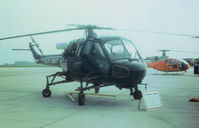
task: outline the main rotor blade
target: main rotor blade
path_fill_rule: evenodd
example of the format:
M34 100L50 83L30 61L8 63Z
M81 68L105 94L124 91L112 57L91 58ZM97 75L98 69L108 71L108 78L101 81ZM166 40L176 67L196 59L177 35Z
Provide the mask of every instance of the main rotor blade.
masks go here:
M186 53L195 54L199 55L199 52L186 51L176 50L171 50L169 51L180 52Z
M178 50L172 50L168 49L165 49L161 50L157 50L166 54L166 52L172 51L175 52L179 52L186 53L195 54L199 55L199 52L186 51Z
M7 37L1 38L0 39L1 40L3 40L10 39L23 37L32 36L40 35L49 34L63 32L67 31L78 30L83 29L81 28L71 28L67 29L58 30L50 31L43 32L33 33L20 35Z
M130 29L116 29L112 28L112 30L128 31L138 32L145 33L159 34L166 35L180 36L184 36L194 38L199 38L199 35L194 35L186 34L176 33L162 32L150 31L144 30Z
M109 30L113 30L113 28L109 27L102 27L95 25L88 25L74 24L68 24L68 26L73 27L75 27L83 29L100 29Z
M161 52L167 52L172 50L167 49L163 49L161 50L157 50Z
M0 38L0 40L4 40L9 39L17 38L29 36L33 36L40 35L49 34L63 32L68 31L79 30L94 29L109 30L124 31L131 31L135 32L148 33L157 34L168 35L179 36L183 36L195 38L199 38L199 35L192 35L188 34L174 33L161 32L151 31L142 30L132 29L120 29L108 27L102 27L94 25L83 25L70 24L68 25L72 27L76 27L77 28L72 28L57 30L43 32L33 33L20 35L8 37L2 38Z

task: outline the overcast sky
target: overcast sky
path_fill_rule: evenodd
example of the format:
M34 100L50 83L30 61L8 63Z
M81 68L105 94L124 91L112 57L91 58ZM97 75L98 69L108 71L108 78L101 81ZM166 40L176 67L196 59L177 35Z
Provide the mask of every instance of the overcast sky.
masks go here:
M47 31L50 30L63 29L67 28L67 24L93 24L101 26L106 26L119 28L136 29L142 30L166 32L188 34L199 35L199 0L0 0L0 38L22 34ZM106 31L97 31L99 35L117 35L124 36L132 40L139 50L143 57L149 56L160 55L162 54L156 51L159 49L172 49L199 52L199 39L195 39L188 37L184 37L144 33L128 32L120 31L122 32ZM33 61L32 55L28 52L20 52L10 51L14 48L28 48L28 44L30 40L28 37L22 38L0 41L0 64L7 63L12 63L21 60ZM34 36L35 40L39 43L45 54L55 54L63 52L55 49L55 43L65 42L82 37L82 31L79 32L75 31L73 32L69 32L38 36ZM176 57L180 58L187 57L199 57L199 55L193 55L193 54L169 52L168 55L171 57Z

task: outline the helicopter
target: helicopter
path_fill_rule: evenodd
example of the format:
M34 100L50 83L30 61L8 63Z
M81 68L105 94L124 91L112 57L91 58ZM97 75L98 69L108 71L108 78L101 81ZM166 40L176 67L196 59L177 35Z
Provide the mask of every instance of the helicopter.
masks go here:
M4 40L8 39L24 37L30 37L32 41L29 45L29 49L17 49L20 50L30 50L36 63L41 64L50 65L60 67L63 71L46 76L46 86L42 92L43 97L50 97L51 93L50 86L65 83L76 81L80 83L80 86L77 100L79 105L85 105L85 95L84 91L92 89L95 89L95 93L99 93L99 89L103 87L115 85L117 88L121 89L125 88L130 90L130 94L136 99L142 99L142 93L138 88L138 84L141 84L145 76L146 72L146 66L139 52L133 42L123 37L117 36L106 36L98 37L94 30L114 30L113 28L105 27L101 27L94 25L71 25L72 28L69 28L60 30L50 31L35 33L20 35L9 37L1 38L0 40ZM84 38L82 38L70 41L67 45L61 46L64 50L62 54L54 55L44 55L36 42L32 36L54 33L69 31L73 31L75 30L85 30ZM40 51L40 54L36 52L35 47ZM61 80L54 80L59 77Z
M146 59L150 59L151 62L147 62L147 67L152 68L159 71L168 72L179 72L184 71L186 72L190 67L190 65L184 60L173 58L168 58L170 57L166 56L166 52L171 51L175 51L173 50L167 50L163 49L165 50L158 50L162 52L162 56L158 57L158 56L153 57L149 57Z

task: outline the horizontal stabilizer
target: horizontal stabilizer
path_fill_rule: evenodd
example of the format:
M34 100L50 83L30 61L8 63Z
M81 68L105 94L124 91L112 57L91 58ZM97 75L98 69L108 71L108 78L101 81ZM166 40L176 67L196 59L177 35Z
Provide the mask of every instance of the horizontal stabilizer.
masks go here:
M11 50L18 51L30 51L30 49L13 49Z

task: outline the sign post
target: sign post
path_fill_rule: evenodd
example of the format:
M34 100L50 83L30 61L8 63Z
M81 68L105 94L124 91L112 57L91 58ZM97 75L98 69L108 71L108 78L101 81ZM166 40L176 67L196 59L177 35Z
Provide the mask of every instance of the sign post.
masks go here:
M142 91L142 93L144 100L145 107L146 109L145 108L146 111L154 109L161 108L162 106L162 104L160 98L159 92L156 90L144 90L146 91ZM143 99L140 99L138 107L139 110L140 108L141 100Z

